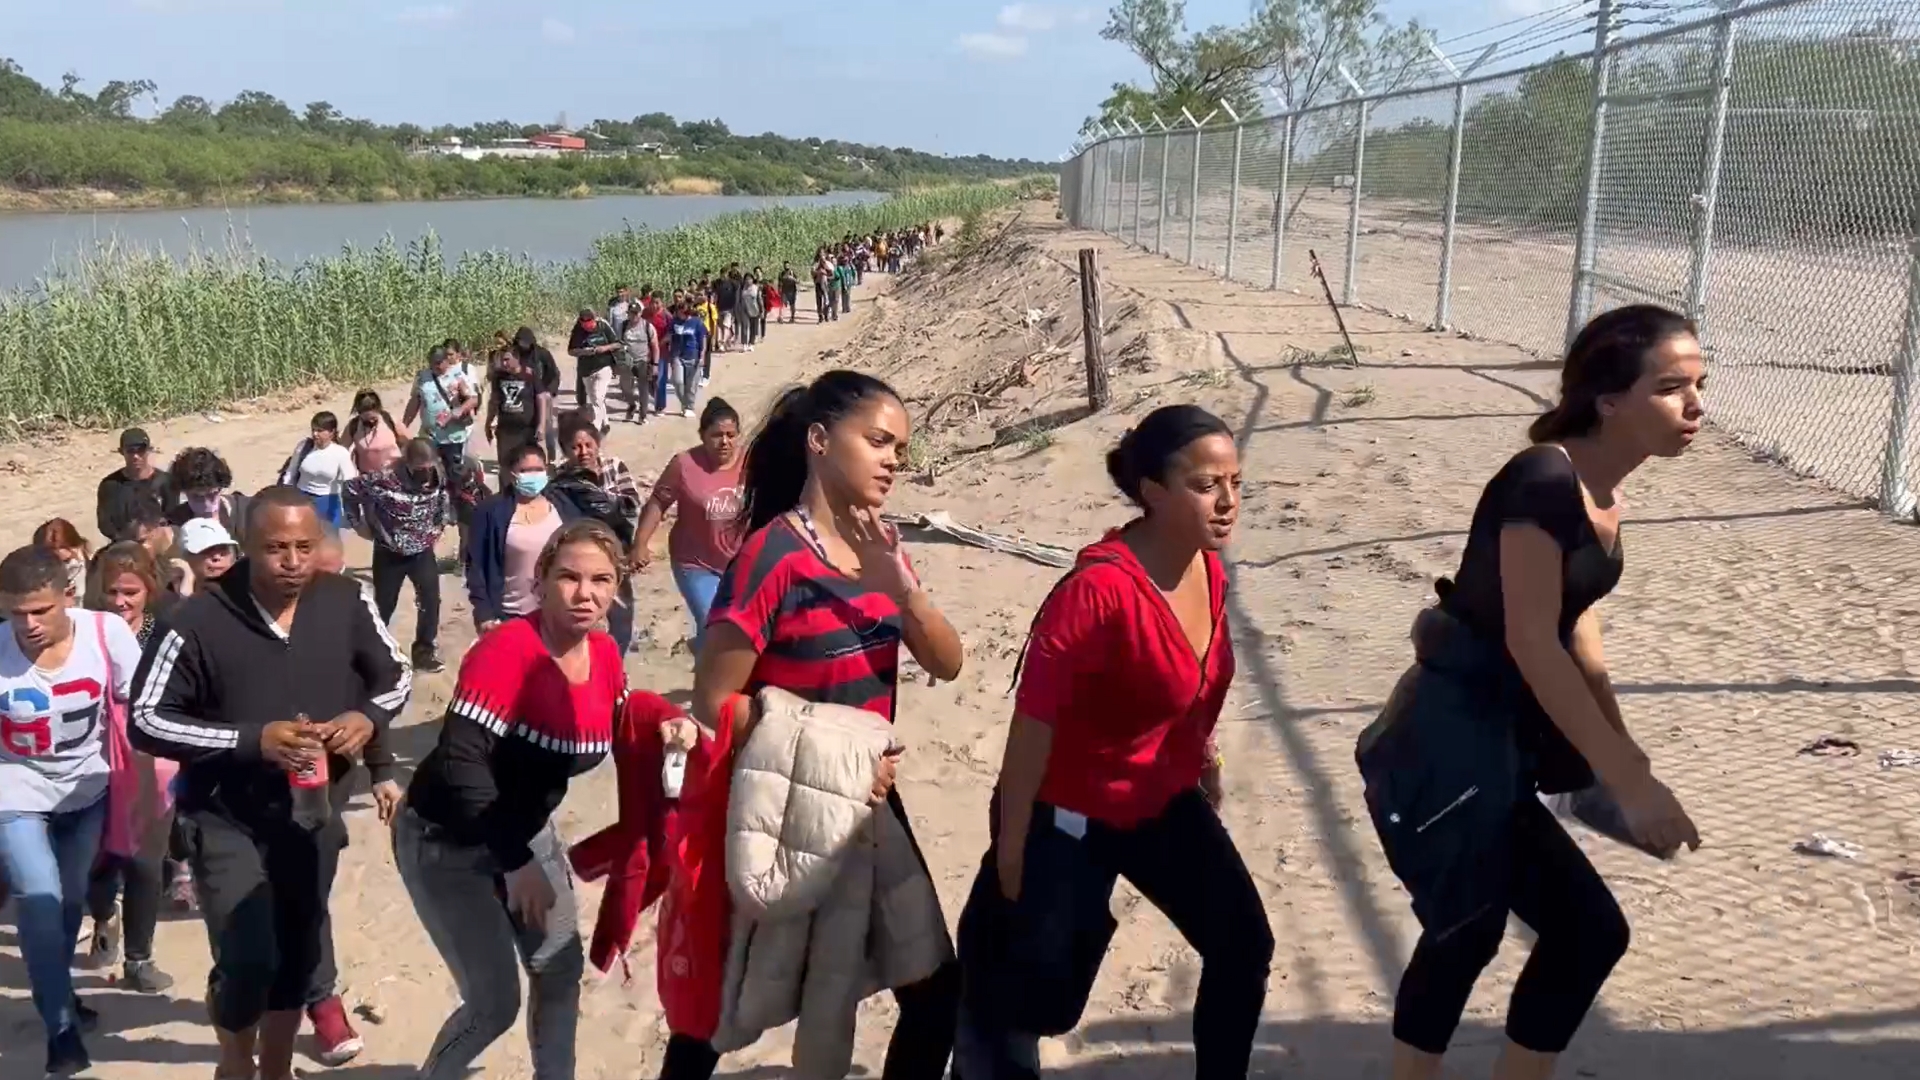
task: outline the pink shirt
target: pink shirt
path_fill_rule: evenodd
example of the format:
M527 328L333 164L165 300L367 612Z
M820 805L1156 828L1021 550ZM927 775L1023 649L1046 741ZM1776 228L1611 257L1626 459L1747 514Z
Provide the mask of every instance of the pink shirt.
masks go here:
M362 474L369 475L382 471L401 457L400 440L412 437L402 427L398 435L382 418L376 421L369 430L362 432L353 442L351 446L355 468Z
M548 541L562 526L560 513L549 505L547 516L541 520L530 524L510 523L506 535L502 610L509 615L522 615L533 611L539 604L536 576L537 560Z
M678 506L678 512L669 535L669 558L675 566L689 566L723 574L742 542L736 526L743 509L743 494L740 485L741 458L725 470L714 470L705 463L709 460L705 450L697 447L674 455L653 489L651 499L662 511Z

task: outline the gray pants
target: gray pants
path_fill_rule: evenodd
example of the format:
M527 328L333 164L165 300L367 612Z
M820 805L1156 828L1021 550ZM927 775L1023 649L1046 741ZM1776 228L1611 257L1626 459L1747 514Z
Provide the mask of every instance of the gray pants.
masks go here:
M560 838L551 823L531 842L536 861L546 872L558 898L547 917L544 933L529 931L507 912L502 875L487 848L454 844L410 810L402 809L392 828L398 870L424 928L450 969L462 1003L443 1024L420 1071L421 1080L452 1080L466 1076L469 1066L516 1022L521 1004L519 968L524 965L531 989L527 1028L536 1080L572 1080L575 1074L575 1048L584 961L575 900Z
M682 411L693 410L698 393L703 361L699 358L674 360L672 373L675 381L675 389Z

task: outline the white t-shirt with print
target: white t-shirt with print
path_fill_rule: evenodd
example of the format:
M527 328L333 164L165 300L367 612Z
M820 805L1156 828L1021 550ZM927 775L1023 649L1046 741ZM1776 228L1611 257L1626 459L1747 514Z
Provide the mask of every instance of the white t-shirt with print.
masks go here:
M28 661L12 632L0 629L0 812L49 813L85 809L107 790L109 767L103 736L109 692L124 703L140 656L138 640L122 618L86 610L69 609L74 638L68 661L58 671L44 671ZM109 657L100 648L102 625Z

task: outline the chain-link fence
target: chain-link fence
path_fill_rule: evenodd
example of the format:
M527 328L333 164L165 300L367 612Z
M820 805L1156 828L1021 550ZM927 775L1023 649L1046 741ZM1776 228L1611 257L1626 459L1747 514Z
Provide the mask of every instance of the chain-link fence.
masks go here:
M1242 123L1104 139L1069 162L1063 183L1070 221L1254 285L1309 288L1308 250L1316 251L1341 300L1553 356L1592 313L1624 303L1651 301L1688 312L1699 324L1711 367L1710 417L1760 455L1906 516L1915 513L1920 479L1920 203L1920 0L1730 0L1718 15L1626 39L1615 32L1631 2L1602 2L1594 49L1522 70L1326 105Z

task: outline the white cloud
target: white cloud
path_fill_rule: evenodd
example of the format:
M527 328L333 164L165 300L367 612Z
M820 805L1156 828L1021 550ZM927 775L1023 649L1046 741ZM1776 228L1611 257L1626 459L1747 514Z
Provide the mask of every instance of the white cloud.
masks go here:
M1058 24L1058 17L1055 11L1049 7L1020 3L1014 3L1001 8L997 21L1001 27L1018 31L1043 32L1053 29Z
M403 9L392 16L392 21L404 24L441 24L455 21L462 14L459 5L450 3L414 6Z
M541 34L544 39L552 43L563 44L574 42L576 33L572 26L559 20L550 17L543 19L541 26Z
M1006 59L1025 55L1028 45L1027 39L1021 36L991 33L968 33L960 36L956 43L961 50L971 56L981 59Z

